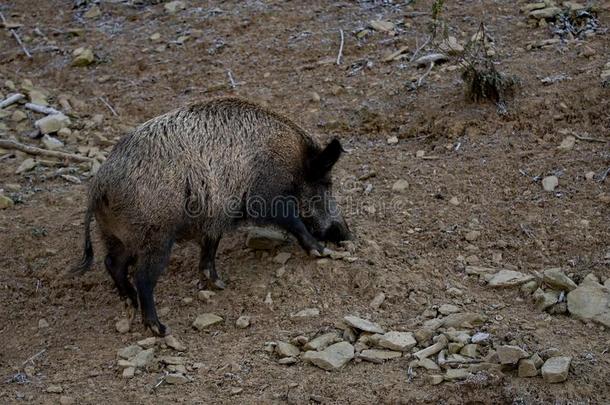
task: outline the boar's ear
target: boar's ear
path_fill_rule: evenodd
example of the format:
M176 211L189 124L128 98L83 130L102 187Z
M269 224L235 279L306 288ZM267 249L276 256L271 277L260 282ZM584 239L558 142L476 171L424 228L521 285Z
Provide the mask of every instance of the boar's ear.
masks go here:
M339 158L343 150L343 149L338 139L334 138L324 149L312 158L309 161L308 169L310 178L315 179L321 178L330 171Z

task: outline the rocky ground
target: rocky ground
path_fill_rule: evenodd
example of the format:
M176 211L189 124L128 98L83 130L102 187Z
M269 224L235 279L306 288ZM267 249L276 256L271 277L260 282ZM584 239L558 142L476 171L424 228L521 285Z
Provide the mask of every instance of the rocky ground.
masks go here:
M437 14L431 1L274 2L252 1L8 1L0 5L4 19L0 44L0 364L0 402L4 403L348 403L610 403L610 179L610 2L452 1ZM282 234L247 228L222 240L217 260L228 289L218 292L196 290L198 249L187 244L175 247L170 266L155 290L161 319L174 331L170 338L155 338L137 322L130 323L103 267L100 243L96 240L96 270L76 279L61 276L80 256L86 184L120 136L143 121L194 100L226 95L245 97L282 112L325 141L337 135L349 151L335 168L335 189L355 238L328 258L312 260ZM462 73L472 61L474 43L497 71L516 83L515 89L493 100L468 101Z

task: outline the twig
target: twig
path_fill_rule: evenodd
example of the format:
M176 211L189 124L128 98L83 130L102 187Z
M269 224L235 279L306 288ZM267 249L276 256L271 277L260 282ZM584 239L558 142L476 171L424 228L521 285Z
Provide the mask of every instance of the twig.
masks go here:
M25 360L22 364L22 366L24 366L28 363L32 361L43 354L46 350L46 349L47 348L43 349L29 358Z
M28 58L32 58L32 56L26 48L20 38L16 31L14 29L10 28L9 30ZM7 22L3 14L0 11L0 18L2 21L5 27L7 26Z
M33 155L44 156L70 160L80 162L93 162L92 158L82 156L68 153L43 149L32 146L19 143L15 141L9 140L0 139L0 148L11 149L18 150L28 154Z
M4 100L0 102L0 108L4 108L26 97L22 93L17 93L10 96Z
M118 114L115 110L104 98L104 97L99 96L101 97L98 97L101 102L111 111L114 116L118 116Z
M429 43L432 38L433 37L429 36L428 37L424 43L420 46L416 48L410 60L410 62L413 62L416 58L419 52ZM416 40L417 42L417 39Z
M342 29L340 29L340 46L336 61L336 65L340 65L343 51L344 43L344 33Z
M418 79L417 84L418 89L421 85L424 78L426 78L431 71L432 69L435 65L434 61L431 61L429 66L426 72Z
M575 133L574 136L578 139L583 141L587 141L603 143L610 142L610 140L608 140L597 138L593 138L579 135Z
M53 108L39 105L38 104L30 103L26 103L24 108L43 114L51 115L56 114L62 114L61 112Z
M236 88L236 83L232 75L232 74L231 70L227 70L227 72L231 87L234 89Z
M603 174L600 175L599 182L604 182L610 173L610 166L609 168L605 170Z

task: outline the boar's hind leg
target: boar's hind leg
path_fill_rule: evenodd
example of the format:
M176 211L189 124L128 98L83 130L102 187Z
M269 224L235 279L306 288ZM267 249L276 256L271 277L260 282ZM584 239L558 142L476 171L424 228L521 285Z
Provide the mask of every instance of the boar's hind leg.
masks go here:
M158 278L168 264L172 242L167 242L154 247L149 244L148 248L138 254L136 270L134 277L142 313L142 318L144 326L150 328L153 333L158 336L165 336L167 332L166 328L159 320L156 311L154 299L154 291Z
M217 249L220 241L220 237L216 238L204 237L203 238L200 244L201 250L201 255L199 265L200 277L199 288L206 286L211 289L225 289L225 283L220 278L217 273L215 265L215 258Z
M104 235L104 240L107 250L107 254L105 258L105 267L112 278L118 291L120 297L127 300L127 304L132 310L138 306L137 293L133 286L128 279L128 267L133 264L135 259L120 240L111 235ZM132 315L135 315L135 311L132 311Z

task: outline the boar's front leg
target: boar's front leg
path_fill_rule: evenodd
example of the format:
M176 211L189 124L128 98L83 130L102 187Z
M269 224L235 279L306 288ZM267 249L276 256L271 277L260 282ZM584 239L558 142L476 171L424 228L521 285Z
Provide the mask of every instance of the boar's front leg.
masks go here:
M199 288L202 289L206 286L210 289L217 289L221 290L226 288L225 283L220 278L217 273L215 265L215 258L218 246L221 238L203 237L200 243L201 249L199 267L200 275Z
M289 213L285 215L274 218L274 223L293 235L297 240L303 249L311 255L314 256L319 257L327 254L327 251L320 242L313 237L299 217L294 213Z

